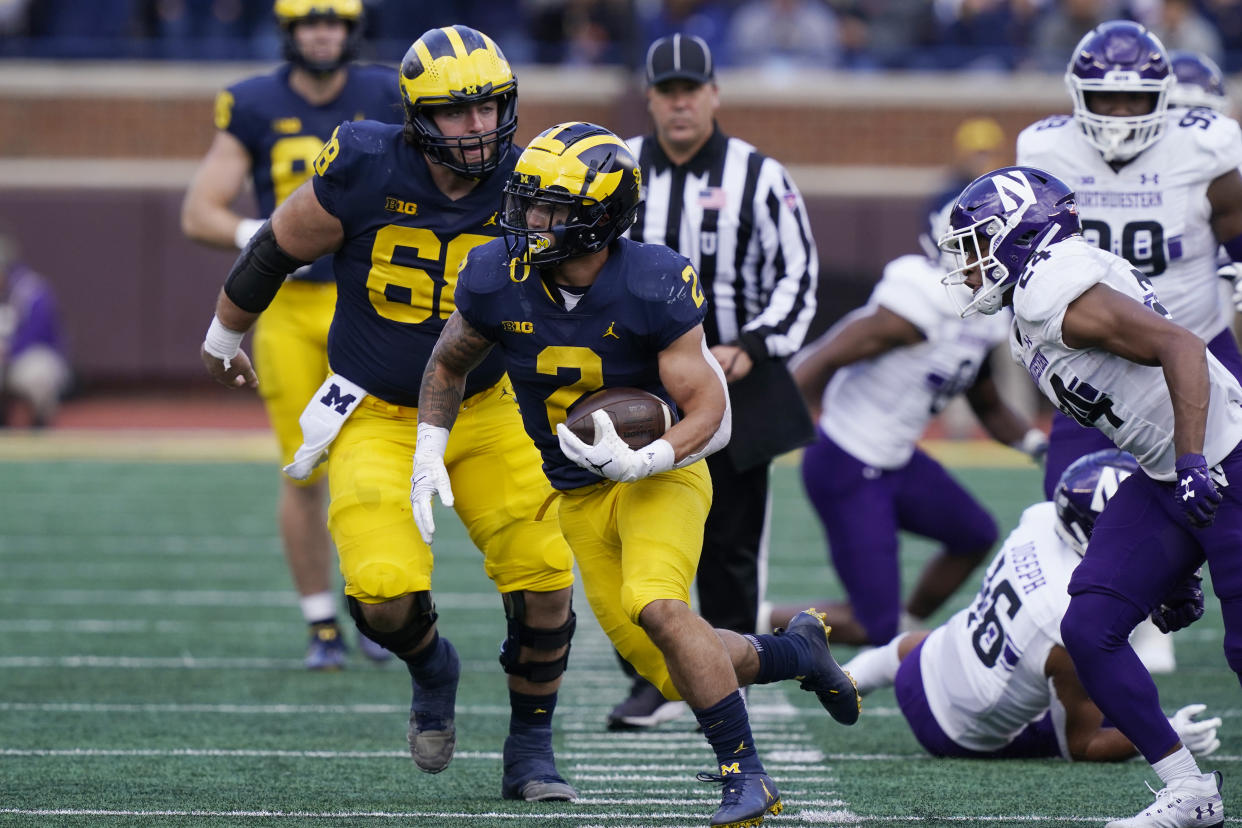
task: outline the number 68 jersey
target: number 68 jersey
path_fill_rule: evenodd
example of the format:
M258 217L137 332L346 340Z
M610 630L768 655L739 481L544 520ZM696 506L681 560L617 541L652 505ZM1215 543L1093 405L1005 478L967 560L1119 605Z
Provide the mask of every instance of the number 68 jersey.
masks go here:
M1236 121L1206 109L1170 110L1161 139L1115 171L1085 139L1072 117L1059 114L1026 127L1017 140L1017 164L1044 169L1063 181L1075 191L1086 238L1097 246L1125 259L1151 280L1158 296L1177 322L1208 342L1223 331L1227 323L1216 274L1218 245L1211 228L1207 187L1215 178L1242 165L1242 134Z
M389 404L417 406L422 373L442 329L453 312L458 265L470 250L503 234L497 222L502 186L515 166L517 153L511 148L495 170L457 201L446 197L434 183L423 154L405 142L401 126L362 121L342 123L314 162L313 188L321 206L341 222L345 239L332 260L339 294L327 344L330 367ZM492 353L467 376L466 397L497 383L504 372L499 353Z
M922 647L920 665L927 702L942 730L958 744L977 751L994 751L1010 743L1028 724L1040 718L1051 704L1051 691L1044 665L1053 646L1062 644L1059 625L1069 602L1067 585L1080 557L1055 533L1056 515L1054 503L1046 502L1029 507L988 568L982 586L973 602L931 633Z

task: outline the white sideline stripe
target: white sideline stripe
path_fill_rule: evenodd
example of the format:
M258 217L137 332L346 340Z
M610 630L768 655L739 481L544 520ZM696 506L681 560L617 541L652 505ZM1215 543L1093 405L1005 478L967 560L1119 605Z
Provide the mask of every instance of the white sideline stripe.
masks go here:
M361 715L381 715L408 714L410 706L386 704L318 705L275 704L271 705L237 704L201 704L155 703L128 704L120 703L48 703L0 702L0 711L70 712L75 713L191 713L279 715L330 714ZM477 715L510 715L510 707L497 705L461 705L456 708L463 713Z
M263 590L170 590L76 589L44 590L0 589L0 604L53 604L57 605L74 604L131 606L138 605L177 606L295 606L298 600L292 589L285 591ZM455 609L473 609L486 608L499 610L500 605L497 593L467 593L435 592L437 607Z
M559 813L542 811L538 813L398 812L374 811L340 812L284 811L255 810L251 811L66 809L38 809L0 808L0 814L44 816L188 817L224 818L346 819L355 818L392 819L460 819L470 821L485 819L521 821L538 821L575 822L582 828L599 828L588 820L615 820L628 822L685 819L698 814L668 812L649 814L613 813ZM1055 817L1035 815L1003 816L938 816L934 817L857 815L847 810L792 812L788 810L779 818L780 824L844 824L913 822L924 823L946 822L1029 823L1101 823L1109 817ZM663 828L701 828L701 821L684 825L668 825Z

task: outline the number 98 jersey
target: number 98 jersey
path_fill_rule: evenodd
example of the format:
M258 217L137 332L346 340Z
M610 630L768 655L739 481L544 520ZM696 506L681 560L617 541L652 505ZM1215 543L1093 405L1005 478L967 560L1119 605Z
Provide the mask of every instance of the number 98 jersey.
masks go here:
M501 188L515 166L517 154L511 147L496 169L464 197L452 201L433 183L424 155L404 141L401 126L364 121L342 123L314 162L313 188L321 206L342 223L345 239L333 259L339 296L327 343L330 367L388 403L416 407L423 371L444 324L453 313L458 265L472 248L502 235L497 214L501 205ZM500 356L494 352L467 376L466 397L496 384L504 372Z
M1055 533L1055 504L1048 501L1026 508L1017 526L987 569L983 584L973 602L928 636L920 653L924 689L929 706L942 730L957 744L978 751L996 751L1009 743L1031 722L1040 718L1051 703L1051 691L1044 673L1046 660L1054 644L1063 646L1059 625L1069 602L1068 581L1080 558Z
M322 105L312 105L289 87L290 66L286 65L271 73L244 80L219 93L215 105L215 127L231 134L245 146L252 160L252 180L260 216L266 217L313 173L312 163L338 124L345 120L369 119L398 124L403 117L396 71L385 66L353 64L349 66L345 85L335 100ZM332 280L330 261L324 258L304 271L299 271L296 278L327 282Z
M1086 238L1097 246L1123 258L1152 280L1157 295L1174 320L1208 342L1226 327L1216 273L1218 244L1210 225L1210 206L1205 193L1211 181L1242 165L1242 134L1236 121L1207 109L1169 110L1164 136L1132 160L1115 171L1087 141L1071 116L1052 116L1025 128L1017 140L1017 164L1045 169L1074 189Z

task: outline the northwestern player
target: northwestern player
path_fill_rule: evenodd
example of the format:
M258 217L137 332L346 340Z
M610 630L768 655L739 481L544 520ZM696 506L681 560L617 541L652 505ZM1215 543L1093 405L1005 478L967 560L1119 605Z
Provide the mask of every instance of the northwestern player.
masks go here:
M1074 103L1074 116L1052 116L1025 129L1017 140L1017 163L1050 171L1076 192L1085 237L1099 247L1124 258L1147 277L1175 320L1203 339L1213 354L1236 376L1242 377L1242 356L1226 323L1217 274L1217 253L1222 244L1231 261L1242 261L1242 135L1236 122L1207 109L1169 110L1169 96L1175 82L1167 54L1157 37L1136 22L1118 20L1102 24L1083 37L1070 59L1065 79ZM1048 499L1061 473L1074 459L1109 445L1106 437L1056 413L1052 427L1043 488Z
M989 567L975 601L932 632L907 632L885 645L860 654L847 664L862 694L893 684L901 710L919 743L933 756L995 758L1060 757L1074 761L1118 761L1135 755L1135 747L1121 732L1104 724L1098 707L1087 697L1061 639L1060 624L1070 599L1066 587L1087 546L1097 515L1122 481L1138 469L1135 459L1114 448L1081 457L1061 476L1053 501L1029 506ZM1220 718L1195 721L1205 705L1187 705L1168 720L1185 745L1199 757L1217 750ZM1161 618L1176 627L1182 618Z
M463 25L427 31L405 54L399 80L407 112L404 127L367 121L342 123L314 161L314 177L285 201L244 250L224 286L203 350L208 369L222 384L255 386L258 382L239 341L297 266L332 252L339 294L329 340L330 377L313 396L302 417L305 442L287 471L303 477L331 444L329 525L337 547L350 609L359 630L405 660L412 679L409 747L419 769L435 774L449 765L455 746L455 695L461 667L453 646L438 633L431 591L432 554L411 520L408 484L420 401L417 383L438 335L452 311L457 265L471 248L489 241L501 231L496 221L501 189L517 157L510 143L516 127L516 78L493 40ZM509 630L499 660L509 677L510 731L505 743L502 794L506 799L573 800L577 794L554 768L551 721L575 623L571 609L572 561L549 504L552 492L536 467L538 455L526 436L498 355L477 365L466 384L459 431L444 460L460 495L456 508L503 600Z
M1242 386L1194 333L1172 322L1147 277L1124 259L1093 246L1083 238L1074 195L1067 185L1042 170L1012 166L985 175L968 186L955 202L941 247L958 257L959 267L945 278L963 301L963 314L1015 309L1010 350L1056 407L1086 427L1094 427L1137 459L1142 472L1127 477L1097 520L1088 553L1069 580L1070 603L1061 625L1062 638L1084 687L1103 713L1138 749L1165 783L1153 805L1133 818L1109 823L1110 827L1215 825L1223 822L1218 773L1203 774L1161 711L1156 687L1126 639L1137 624L1164 603L1191 621L1202 614L1203 595L1195 572L1207 560L1225 623L1224 655L1233 671L1242 673L1242 572L1237 551L1242 540L1242 499L1229 481L1242 479Z
M473 377L480 363L502 354L516 392L526 430L543 455L543 470L560 495L560 526L574 553L593 612L619 653L670 699L685 698L719 759L719 774L699 778L724 784L722 800L712 826L752 826L783 809L779 794L757 754L739 685L798 677L836 719L849 724L859 717L858 699L851 680L832 658L823 621L812 609L797 616L783 635L745 636L713 628L690 608L689 591L698 563L712 487L704 458L729 440L730 418L724 374L706 346L702 324L707 303L692 264L669 248L622 239L640 202L641 174L625 142L593 123L565 123L544 130L522 154L506 188L501 220L508 238L471 251L458 277L457 311L447 324L424 374L411 496L415 518L429 542L434 531L431 496L454 502L441 457L457 415L467 376ZM625 446L602 410L593 415L599 441L588 446L565 428L566 412L582 397L607 387L641 387L683 411L683 417L659 439L637 451Z
M942 466L916 446L927 425L955 396L964 393L980 422L994 438L1040 459L1047 438L1001 400L988 365L992 351L1008 336L1008 316L961 318L939 282L947 269L924 255L906 255L889 263L868 302L797 356L792 372L812 412L818 412L818 439L802 454L803 485L826 533L832 562L848 598L848 604L831 606L825 611L835 639L848 644L886 643L896 635L903 615L898 531L905 530L941 543L940 552L927 563L905 606L908 620L917 623L937 610L993 548L999 533L993 518ZM770 624L784 626L797 607L775 607ZM933 220L932 238L939 238L947 208Z
M244 80L219 93L215 106L216 136L190 184L182 208L182 229L191 239L215 246L243 248L264 220L239 217L232 206L250 179L261 216L266 217L313 174L313 161L339 122L364 118L399 124L402 114L394 69L353 63L362 41L363 9L361 0L277 0L274 11L283 33L287 63L274 72ZM297 421L306 402L328 373L327 338L336 298L331 259L326 256L295 272L256 328L254 346L256 367L265 380L260 391L285 464L291 462L302 437ZM284 552L311 636L304 663L312 670L338 669L345 664L345 647L336 619L336 601L332 588L333 553L325 509L325 466L303 481L282 477L277 511ZM364 637L360 641L364 654L379 661L391 655Z

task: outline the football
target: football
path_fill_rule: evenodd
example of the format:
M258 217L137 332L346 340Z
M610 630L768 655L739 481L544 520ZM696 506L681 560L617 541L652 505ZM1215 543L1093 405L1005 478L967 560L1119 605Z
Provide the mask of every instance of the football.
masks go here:
M569 409L566 424L570 431L586 443L593 445L596 441L595 427L591 415L596 410L603 410L610 418L618 434L631 449L642 448L663 435L677 420L677 415L664 401L655 395L637 388L620 387L601 390L587 396Z

